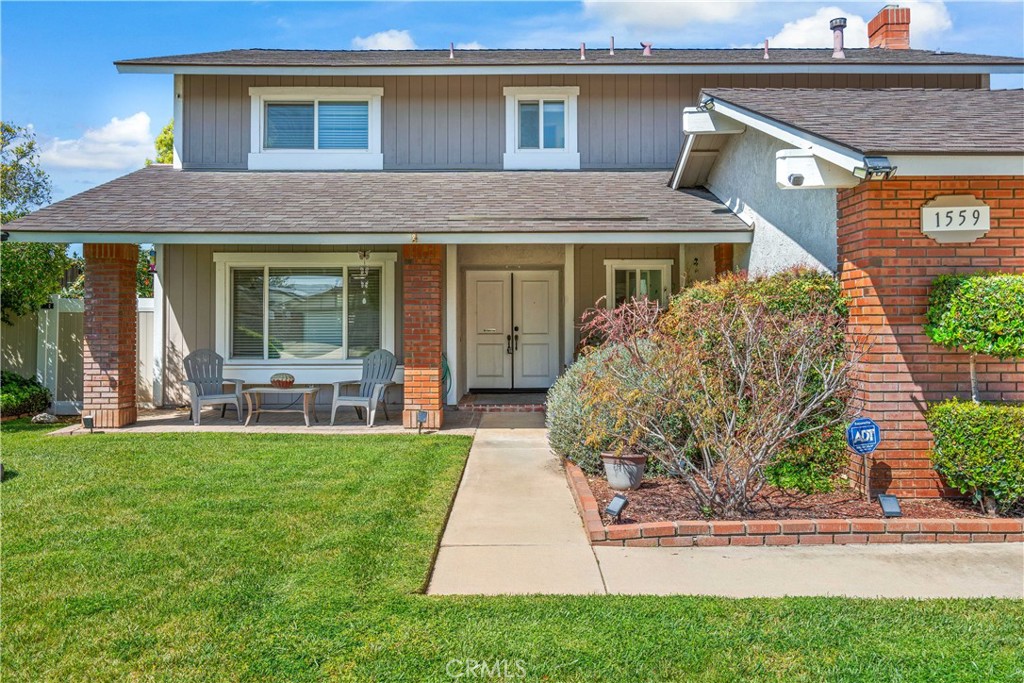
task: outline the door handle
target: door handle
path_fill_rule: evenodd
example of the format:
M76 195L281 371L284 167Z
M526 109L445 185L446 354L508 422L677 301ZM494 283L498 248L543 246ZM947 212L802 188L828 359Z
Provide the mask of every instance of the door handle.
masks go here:
M519 326L514 326L514 333L515 331L514 340L514 346L515 350L518 350L519 330Z
M508 335L506 336L507 344L507 354L511 355L513 353L512 344L512 335Z

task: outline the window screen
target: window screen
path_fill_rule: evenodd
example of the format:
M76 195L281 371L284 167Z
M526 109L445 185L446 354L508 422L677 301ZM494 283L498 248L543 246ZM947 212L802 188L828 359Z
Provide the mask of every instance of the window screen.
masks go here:
M313 149L313 103L267 103L266 108L265 137L264 145L265 149Z
M365 102L320 102L318 110L318 148L323 149L339 149L362 150L369 149L369 104Z

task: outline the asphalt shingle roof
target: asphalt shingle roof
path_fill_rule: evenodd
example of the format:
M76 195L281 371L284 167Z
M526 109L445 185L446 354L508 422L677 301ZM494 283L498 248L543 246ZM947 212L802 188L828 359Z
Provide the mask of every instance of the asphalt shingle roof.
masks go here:
M703 95L727 102L820 137L828 139L864 154L1019 154L1024 152L1024 90L891 89L875 90L841 89L762 89L712 88L703 90Z
M832 48L771 48L769 60L763 60L763 49L679 49L655 47L651 56L644 57L640 49L616 49L614 55L608 55L607 46L592 45L588 48L586 61L581 61L578 49L512 49L456 50L454 59L449 59L449 50L310 50L242 49L120 60L117 65L183 66L328 67L475 66L573 65L582 67L606 65L677 65L740 64L769 66L773 64L832 64L838 72L845 65L867 64L978 65L1024 65L1024 59L1012 57L912 49L846 48L846 60L832 59Z
M748 226L711 194L702 190L672 190L666 187L667 172L572 171L568 172L261 172L183 171L155 164L56 203L5 226L4 230L58 232L312 234L327 233L479 233L689 231L749 231Z

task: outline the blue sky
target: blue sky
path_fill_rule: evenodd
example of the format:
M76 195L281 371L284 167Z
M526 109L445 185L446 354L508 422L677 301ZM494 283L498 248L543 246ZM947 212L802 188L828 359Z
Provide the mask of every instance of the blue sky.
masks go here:
M819 2L726 1L618 2L611 0L582 0L574 2L185 2L126 2L92 3L0 2L0 48L2 85L0 107L3 119L33 127L44 149L43 162L54 181L55 201L138 168L152 151L152 139L171 116L171 76L118 75L112 64L115 59L248 47L344 49L404 47L445 48L451 40L463 47L576 47L584 39L591 46L606 45L610 34L620 46L632 46L643 38L663 47L732 47L758 44L767 37L778 47L829 46L828 18L848 16L847 45L866 45L865 24L883 4L883 0ZM912 47L1024 56L1024 1L974 2L903 0L900 5L912 7ZM992 87L1023 87L1024 79L1017 76L994 77Z

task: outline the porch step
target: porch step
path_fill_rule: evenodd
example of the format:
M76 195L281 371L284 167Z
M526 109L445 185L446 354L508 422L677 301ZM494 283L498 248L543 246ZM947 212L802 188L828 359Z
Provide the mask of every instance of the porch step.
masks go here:
M531 413L544 412L546 395L542 392L537 393L483 394L467 394L459 401L459 409L468 411L492 413Z
M459 402L459 410L476 412L497 413L524 413L545 412L545 404L481 404L467 403Z

